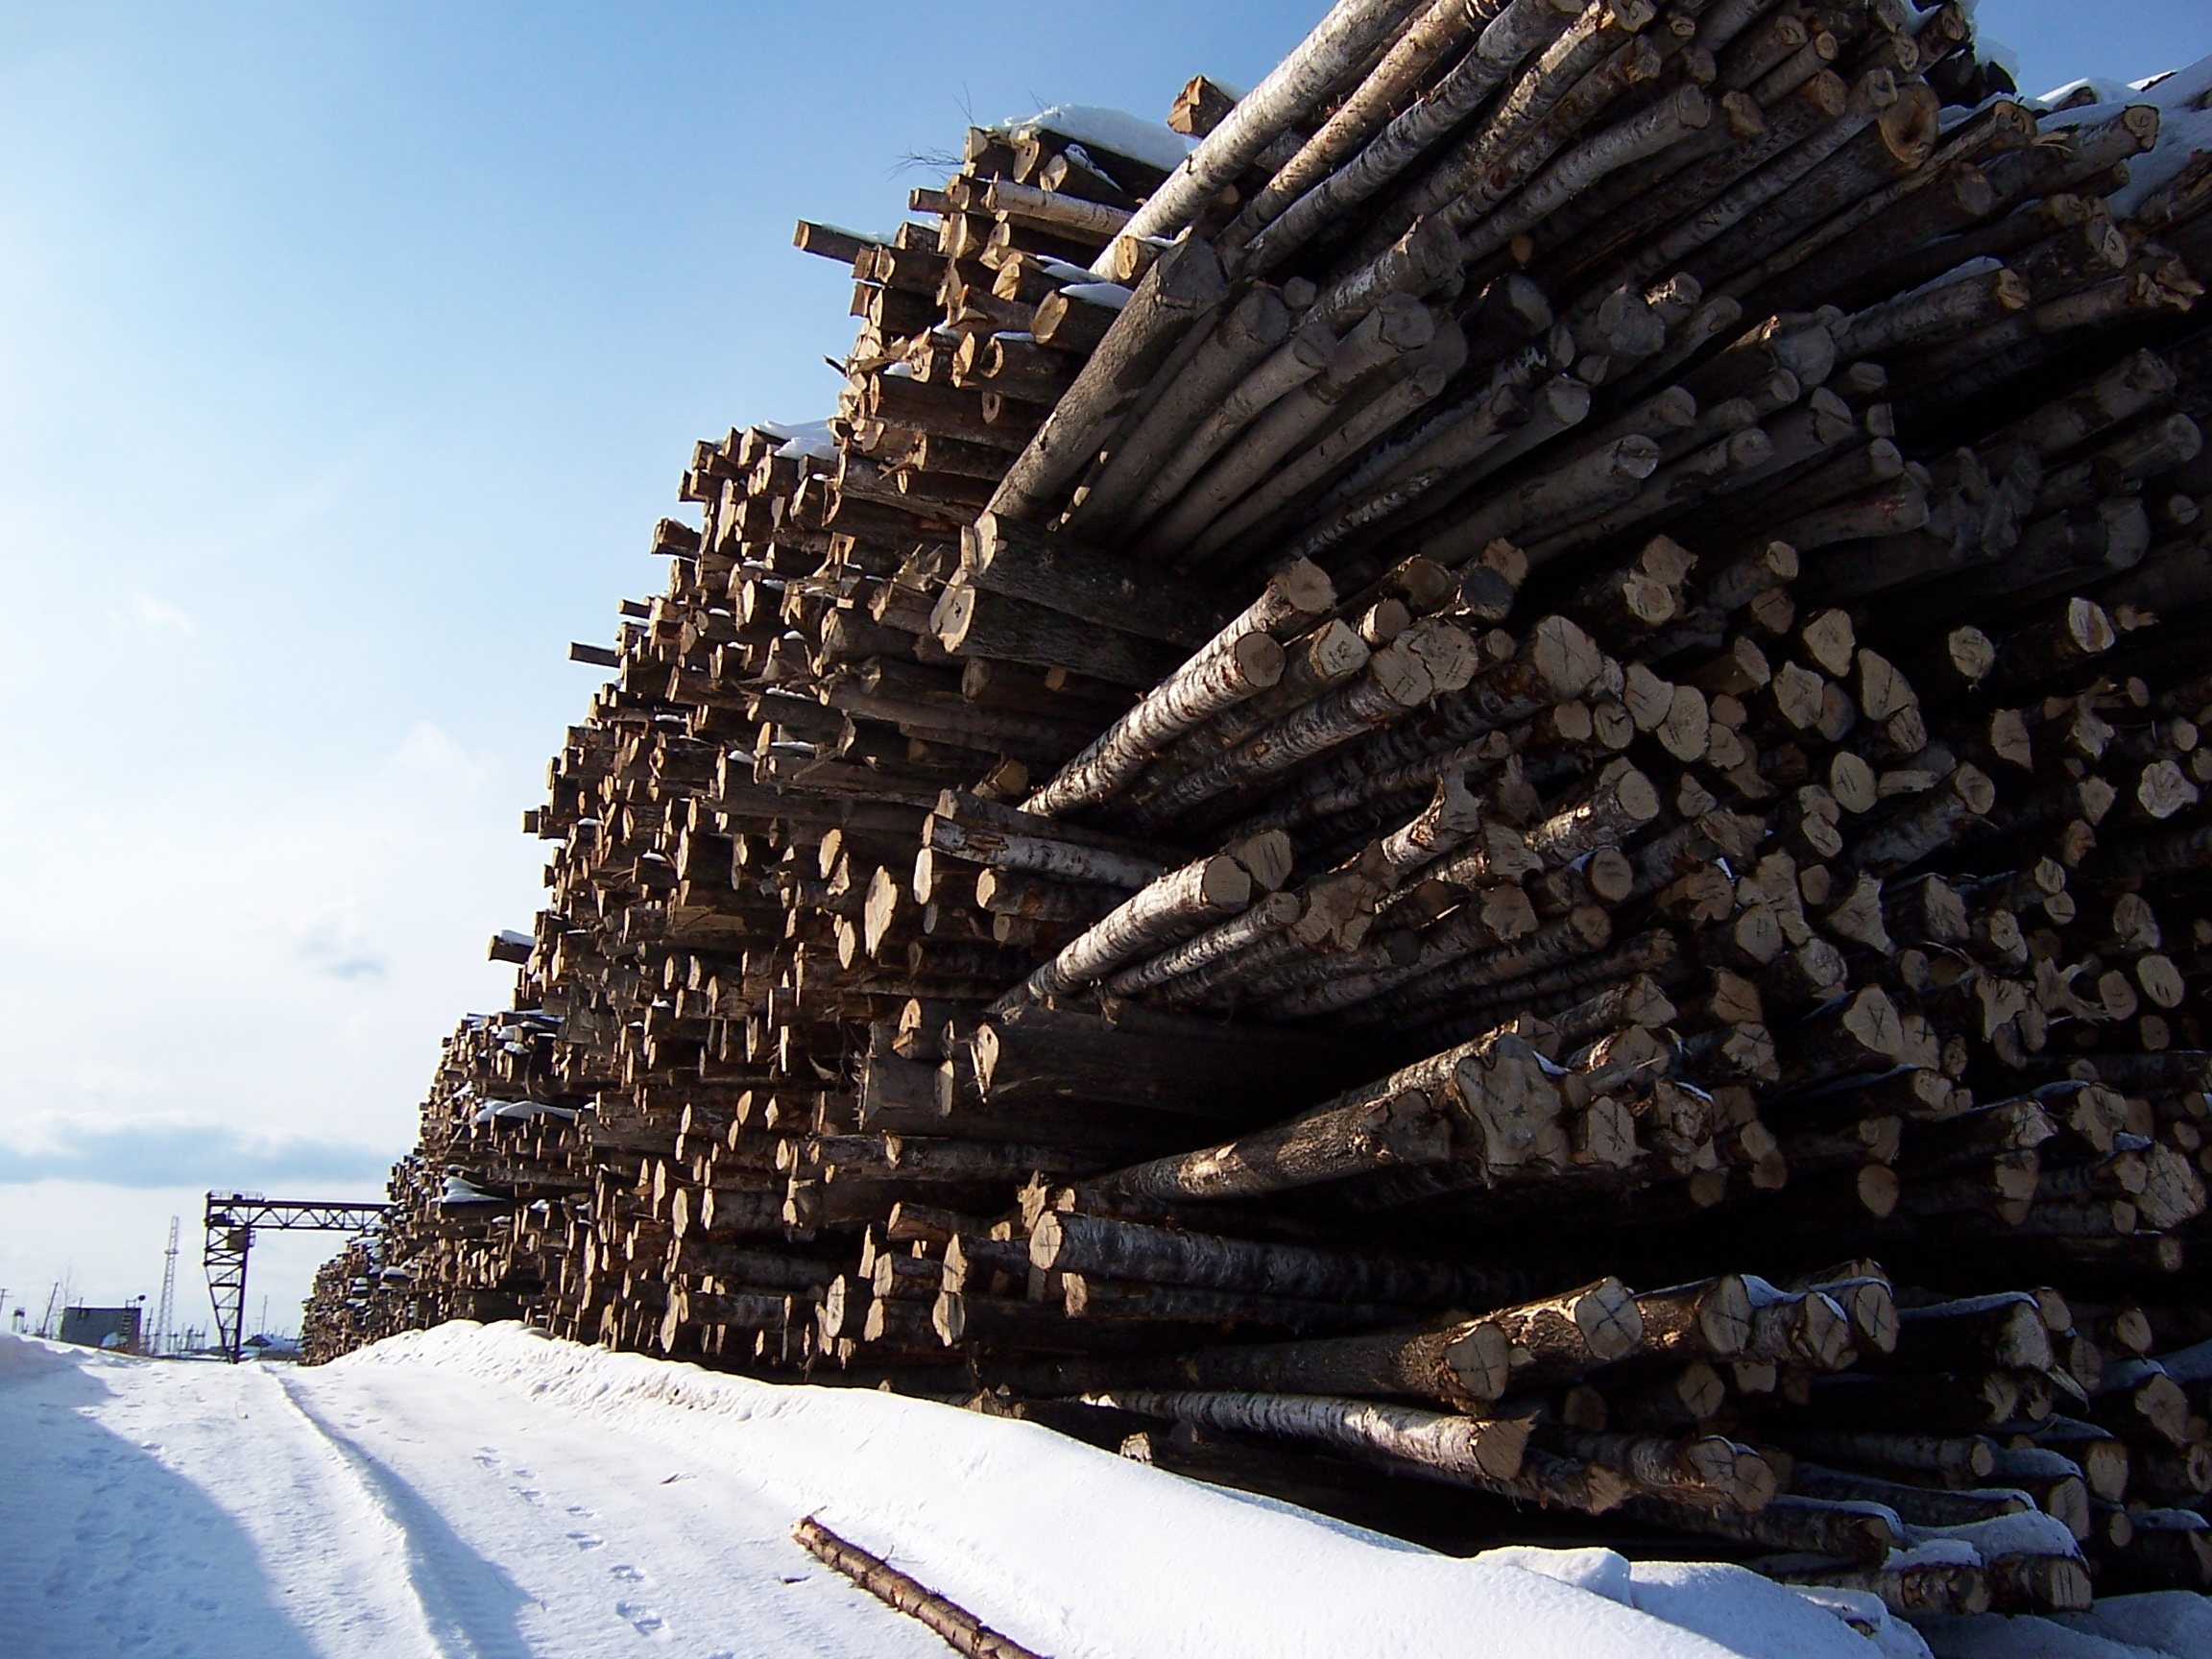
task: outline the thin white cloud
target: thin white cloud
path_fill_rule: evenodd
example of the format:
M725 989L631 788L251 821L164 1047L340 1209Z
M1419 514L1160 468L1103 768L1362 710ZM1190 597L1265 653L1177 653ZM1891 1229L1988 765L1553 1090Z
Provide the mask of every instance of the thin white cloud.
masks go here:
M127 607L122 609L110 608L108 613L109 624L115 631L148 637L190 637L198 632L197 623L183 611L140 588L133 589Z
M353 902L348 902L300 918L293 926L293 954L297 960L314 972L345 980L383 977L388 966L385 956L369 941Z
M490 754L472 754L437 724L428 720L417 720L391 757L391 765L399 770L457 781L472 786L491 777L497 769L497 759Z

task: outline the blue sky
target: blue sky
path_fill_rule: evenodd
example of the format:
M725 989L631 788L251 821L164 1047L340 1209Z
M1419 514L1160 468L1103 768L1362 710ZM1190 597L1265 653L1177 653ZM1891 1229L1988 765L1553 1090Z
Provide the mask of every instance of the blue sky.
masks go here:
M542 854L517 828L593 676L563 660L565 640L608 638L617 598L658 589L665 573L641 552L694 439L754 421L819 419L838 385L822 359L851 342L842 274L788 247L794 218L889 226L926 170L900 158L957 148L964 127L1068 100L1159 114L1193 71L1250 84L1312 23L1321 4L1077 6L1034 5L0 5L0 1288L34 1310L64 1271L94 1301L156 1289L168 1215L186 1216L185 1307L204 1310L192 1229L204 1187L230 1182L284 1195L370 1196L407 1142L439 1039L462 1011L503 1004L510 972L482 960L489 932L529 923ZM2085 72L2130 80L2212 52L2212 9L2196 0L2104 7L1984 0L1984 27L2018 52L2031 91ZM299 1239L272 1248L260 1287L295 1300L322 1246Z

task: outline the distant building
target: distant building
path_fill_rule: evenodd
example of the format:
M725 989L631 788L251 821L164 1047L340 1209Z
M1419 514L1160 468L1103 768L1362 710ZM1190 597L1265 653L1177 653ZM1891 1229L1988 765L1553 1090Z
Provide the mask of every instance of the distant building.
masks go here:
M64 1310L59 1335L60 1341L84 1346L132 1353L139 1352L143 1309L135 1304L112 1308L72 1307Z

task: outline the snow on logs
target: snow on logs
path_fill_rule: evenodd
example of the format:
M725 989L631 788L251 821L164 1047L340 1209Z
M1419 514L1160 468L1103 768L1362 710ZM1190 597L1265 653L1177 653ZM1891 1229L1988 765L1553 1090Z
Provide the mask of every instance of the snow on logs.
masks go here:
M1346 1L1247 98L1194 80L1167 128L1080 107L968 133L960 167L884 237L803 224L798 246L851 267L859 326L833 418L700 443L652 542L668 589L624 606L610 681L565 740L527 828L549 845L546 910L492 950L519 968L515 1006L449 1038L383 1237L325 1269L308 1327L316 1358L439 1318L527 1316L565 1335L736 1368L960 1397L1227 1482L1422 1526L1406 1477L1446 1487L1459 1529L1573 1536L1580 1514L1922 1613L2063 1609L2101 1590L2212 1586L2212 1377L2201 1251L2212 1116L2206 627L2212 626L2212 342L2196 305L2212 260L2212 71L2026 100L1978 52L1962 7L1536 0L1485 9Z

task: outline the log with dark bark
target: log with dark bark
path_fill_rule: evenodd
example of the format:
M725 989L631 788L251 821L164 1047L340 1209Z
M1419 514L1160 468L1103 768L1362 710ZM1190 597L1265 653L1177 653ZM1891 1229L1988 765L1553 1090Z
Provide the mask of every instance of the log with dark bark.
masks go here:
M810 1516L796 1524L792 1536L806 1551L889 1606L919 1621L967 1659L1038 1659L1038 1655L990 1628L962 1608L828 1529Z

